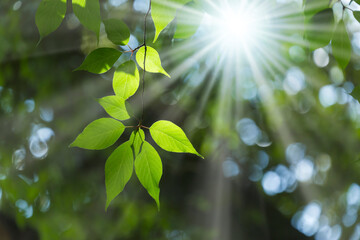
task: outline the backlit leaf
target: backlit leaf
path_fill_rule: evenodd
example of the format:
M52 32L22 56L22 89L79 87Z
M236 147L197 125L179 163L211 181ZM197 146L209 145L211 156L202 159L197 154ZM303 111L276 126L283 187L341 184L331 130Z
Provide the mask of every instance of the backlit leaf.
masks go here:
M343 20L341 20L338 24L335 31L331 44L332 48L332 51L333 55L339 64L343 69L347 66L351 58L352 51L351 44L348 33L347 32L346 27Z
M133 152L131 146L131 142L129 141L124 143L114 150L114 151L107 160L105 166L105 181L107 198L106 205L106 210L110 203L118 194L122 192L125 186L130 179L132 175L133 169Z
M170 79L170 75L162 68L160 57L158 53L154 48L147 46L146 56L145 69L147 72L156 73L161 73L169 77ZM136 60L139 66L143 69L144 69L145 48L146 47L142 47L137 51L136 56Z
M93 150L97 150L104 149L114 144L117 140L122 134L125 128L123 124L115 119L109 118L103 118L96 120L89 124L70 146L71 147L76 147Z
M58 28L63 20L66 13L67 6L66 5L66 0L42 0L37 10L35 19L37 27L39 31L40 35L40 40Z
M108 39L117 45L127 45L129 41L130 35L130 31L127 25L122 21L118 19L108 19L103 21L105 26L105 30L107 34Z
M127 99L133 95L134 95L137 90L139 86L139 72L137 68L136 63L132 61L128 61L119 66L116 70L114 74L113 81L113 88L116 95L122 97L122 98Z
M195 34L200 24L203 17L203 13L199 10L199 6L193 2L190 2L178 11L176 19L177 24L176 31L174 37L175 38L179 38L181 39L188 38Z
M111 69L111 68L121 55L122 53L119 51L115 49L111 48L98 48L90 53L85 59L84 62L74 71L80 70L84 70L92 73L99 74L104 73Z
M330 7L329 6L330 1L328 0L304 0L303 2L305 6L304 9L304 14L307 19L309 19L315 15L317 13Z
M318 48L323 47L329 44L331 39L333 35L334 27L334 15L332 9L326 9L314 15L309 22L306 27L307 27L306 36L309 43L310 50L314 50Z
M101 25L100 7L99 0L72 0L72 5L74 14L75 14L81 23L83 25L90 30L94 32L97 36L99 39L100 23Z
M162 148L167 151L179 153L192 153L202 158L204 157L198 153L192 145L185 134L182 129L173 123L168 121L161 120L153 124L150 128L150 132L152 137L157 144Z
M160 192L159 184L162 174L162 163L160 157L157 152L149 143L145 141L142 146L142 150L135 160L135 171L138 178L140 182L145 188L148 192L151 197L155 200L159 210L160 208L159 196Z
M155 27L155 35L154 42L156 41L159 35L163 30L174 18L176 14L176 10L181 7L186 3L190 1L191 0L155 0L151 1L151 14Z
M116 96L106 96L108 97L104 97L98 100L101 105L110 116L119 120L125 120L130 118L126 109L125 102L125 101L122 97Z

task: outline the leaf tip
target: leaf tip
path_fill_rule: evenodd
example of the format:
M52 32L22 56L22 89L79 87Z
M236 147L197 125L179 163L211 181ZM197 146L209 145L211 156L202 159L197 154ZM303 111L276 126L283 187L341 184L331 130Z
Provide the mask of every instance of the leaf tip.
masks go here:
M111 201L108 201L108 198L105 205L105 211L106 213L109 206Z
M153 42L154 44L156 42L160 34L161 33L156 30L155 32L155 36Z
M172 77L170 76L164 69L162 73L166 76L170 78Z
M39 40L36 45L36 48L39 46L43 38L44 37L40 36Z

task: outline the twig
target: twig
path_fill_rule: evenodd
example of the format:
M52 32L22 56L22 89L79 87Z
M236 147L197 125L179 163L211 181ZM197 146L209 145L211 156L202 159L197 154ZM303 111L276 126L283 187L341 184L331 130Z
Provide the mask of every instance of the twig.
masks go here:
M144 31L143 40L143 44L142 44L145 48L144 56L144 60L143 65L144 65L143 69L142 84L142 94L141 98L142 102L142 112L140 120L140 123L142 123L144 114L144 97L145 83L146 65L146 61L147 47L146 42L147 24L147 18L150 12L151 8L151 0L149 2L149 7L147 12L145 16L144 23Z

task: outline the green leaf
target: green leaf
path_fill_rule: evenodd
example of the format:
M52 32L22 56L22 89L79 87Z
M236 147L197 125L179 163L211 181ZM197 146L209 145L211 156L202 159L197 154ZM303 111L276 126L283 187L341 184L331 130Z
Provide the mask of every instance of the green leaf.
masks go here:
M304 2L303 2L305 6L304 10L304 14L307 19L311 18L313 16L317 13L330 7L329 6L330 1L328 0L304 0Z
M108 39L117 45L127 45L129 41L130 37L130 31L127 25L122 21L118 19L108 19L103 21L105 26L105 30L107 34Z
M162 120L153 124L150 128L150 132L152 137L157 144L162 148L167 151L179 153L190 153L195 154L203 159L203 156L198 153L192 145L185 134L182 129L173 123L169 121Z
M344 70L350 61L352 52L351 44L346 28L345 24L343 20L341 20L338 24L335 31L331 44L332 47L332 51L333 55L339 64Z
M314 50L318 48L323 47L329 44L331 39L333 35L334 27L334 15L332 9L326 9L314 15L311 19L307 25L307 30L306 35L307 39L309 42L309 46L311 50Z
M353 14L355 18L359 23L360 21L360 11L353 11Z
M146 54L145 70L148 72L155 73L161 73L169 77L170 79L170 75L162 68L160 57L158 53L154 48L147 46L146 49L147 49ZM145 48L146 47L142 47L137 51L136 56L136 60L139 66L143 69L144 69Z
M72 0L72 3L73 11L81 23L83 25L90 30L94 32L97 36L98 39L99 37L100 26L101 24L100 7L99 0Z
M191 0L156 0L151 2L151 14L155 27L155 35L154 42L156 41L159 35L163 30L175 17L177 8L183 7L182 6L186 3L190 1Z
M76 147L93 150L97 150L104 149L114 144L124 131L125 127L122 123L114 119L110 118L102 118L97 120L96 120L89 124L70 146L71 147Z
M35 20L40 36L40 40L57 29L59 27L65 16L67 7L66 4L66 0L42 0L37 10Z
M126 109L125 102L125 101L122 97L116 96L106 96L108 97L104 97L98 100L101 105L110 116L119 120L125 120L130 118L130 117Z
M133 95L134 95L137 90L139 86L139 72L137 68L136 63L132 61L128 61L119 66L116 70L114 74L113 81L113 88L116 95L121 97L125 99L127 99Z
M93 73L97 74L101 74L106 72L111 69L111 68L121 55L122 53L115 49L111 48L98 48L90 53L85 59L84 62L74 71L80 70L84 70Z
M199 5L193 2L191 2L187 4L184 7L179 10L176 18L177 20L177 24L176 31L174 37L175 38L179 39L183 39L188 38L195 34L200 24L203 17L203 13L199 11Z
M160 157L157 152L149 143L145 141L142 146L142 150L135 160L135 171L138 178L140 182L145 188L148 192L151 197L155 200L159 210L160 208L159 196L160 192L159 184L162 174L162 163Z
M106 205L105 209L107 209L110 203L116 196L122 192L125 186L130 179L132 175L133 169L133 151L131 147L131 142L127 141L114 150L114 151L107 160L105 166L105 181L107 197Z
M351 96L357 100L359 101L360 99L360 86L356 86L351 93Z
M134 151L135 157L139 154L143 143L145 140L145 134L143 130L141 129L133 131L130 137L130 141L132 144Z

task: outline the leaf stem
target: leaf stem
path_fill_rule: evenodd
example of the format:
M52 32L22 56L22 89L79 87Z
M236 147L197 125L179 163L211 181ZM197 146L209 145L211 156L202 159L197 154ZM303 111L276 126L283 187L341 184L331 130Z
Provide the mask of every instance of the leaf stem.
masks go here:
M131 53L131 57L133 55L135 51L136 51L142 47L146 45L144 44L142 44L137 47L133 49L132 50L131 48L128 44L128 46L130 49L131 50L125 51L123 52L128 53L132 52Z

